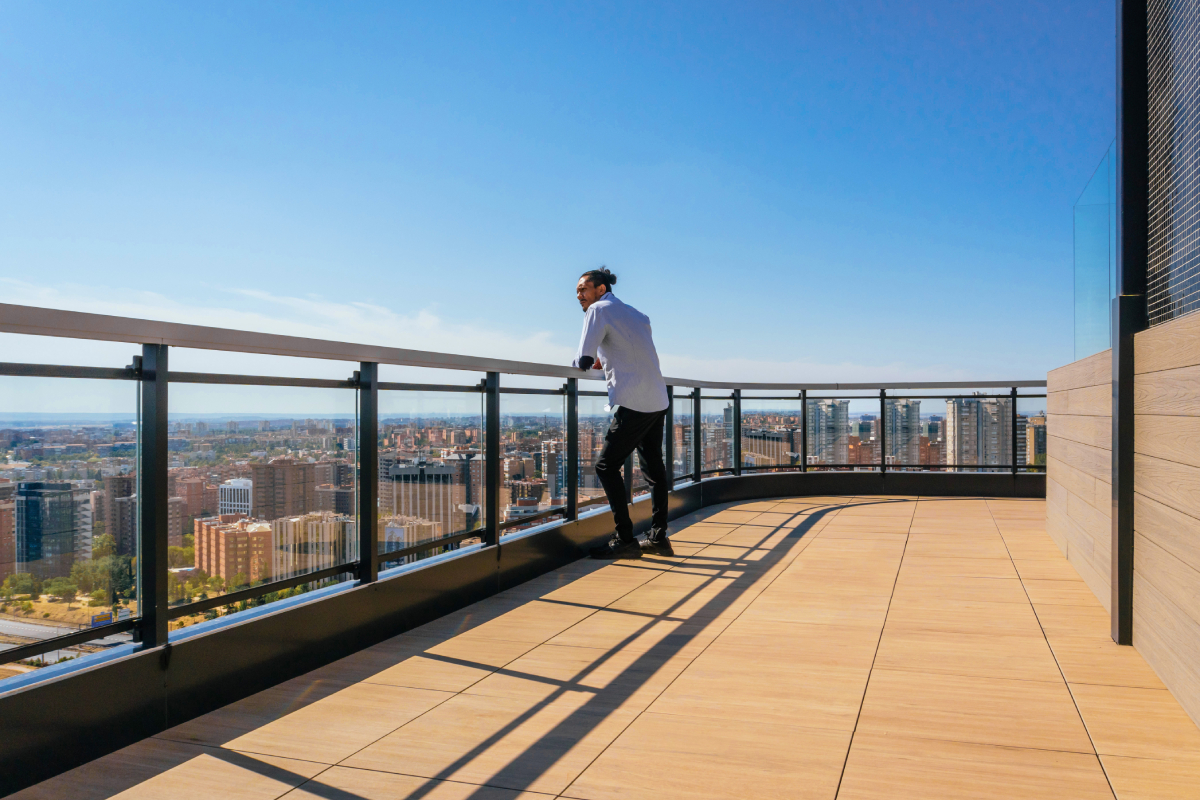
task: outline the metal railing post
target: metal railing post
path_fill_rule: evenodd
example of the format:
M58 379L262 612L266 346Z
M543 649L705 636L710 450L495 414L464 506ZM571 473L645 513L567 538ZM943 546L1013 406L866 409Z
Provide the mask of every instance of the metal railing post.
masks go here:
M801 405L801 439L800 472L807 472L808 442L807 390L802 389L800 393Z
M732 421L733 429L732 433L733 449L733 474L740 476L742 472L742 439L741 430L742 426L741 419L742 415L741 406L741 389L735 389L732 396L733 406Z
M484 491L484 515L485 523L483 541L484 546L497 544L499 540L501 482L500 467L500 403L499 380L500 376L498 372L488 372L484 383L485 399L485 414L484 457L485 462Z
M673 386L667 385L668 403L664 428L664 459L666 467L669 491L674 491L675 482L674 463L674 401Z
M703 460L701 415L701 387L694 387L693 400L693 479L699 483L702 476Z
M144 344L141 359L141 392L137 476L139 549L137 570L139 584L137 594L141 623L138 629L139 637L145 648L168 644L168 568L169 526L168 508L168 345Z
M886 390L880 389L880 396L879 440L880 452L880 469L881 473L886 472L886 446L887 442L886 435Z
M1018 472L1017 456L1018 448L1018 441L1017 424L1018 420L1017 403L1017 387L1012 387L1011 392L1011 409L1010 414L1011 436L1011 473L1015 476Z
M373 582L379 577L377 563L379 518L378 509L379 474L378 439L379 431L378 408L378 363L361 361L358 376L359 417L357 434L358 442L358 518L359 560L358 581L362 584Z
M567 520L578 519L578 488L580 467L578 401L578 378L569 378L565 386L566 410L566 458L567 466L565 478L566 505L565 516Z

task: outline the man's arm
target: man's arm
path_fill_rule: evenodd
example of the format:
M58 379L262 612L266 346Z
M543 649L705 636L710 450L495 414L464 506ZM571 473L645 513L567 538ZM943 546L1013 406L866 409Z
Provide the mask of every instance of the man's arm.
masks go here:
M586 370L591 368L595 362L598 354L598 346L603 339L606 331L606 325L600 318L599 310L594 306L587 311L580 343L573 366Z

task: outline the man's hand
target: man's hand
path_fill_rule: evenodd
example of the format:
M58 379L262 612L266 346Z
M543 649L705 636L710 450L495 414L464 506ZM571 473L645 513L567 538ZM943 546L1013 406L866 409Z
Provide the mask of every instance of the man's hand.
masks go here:
M586 371L592 368L595 361L592 356L583 356L579 358L579 368Z

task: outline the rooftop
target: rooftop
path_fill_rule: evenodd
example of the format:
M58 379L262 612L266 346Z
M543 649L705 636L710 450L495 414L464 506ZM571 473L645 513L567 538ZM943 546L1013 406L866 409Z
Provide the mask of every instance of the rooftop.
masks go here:
M20 792L15 798L190 797L254 798L610 798L1195 797L1200 775L1200 732L1135 649L1111 642L1109 616L1045 532L1043 500L871 497L780 499L709 507L673 523L675 555L608 564L580 561Z

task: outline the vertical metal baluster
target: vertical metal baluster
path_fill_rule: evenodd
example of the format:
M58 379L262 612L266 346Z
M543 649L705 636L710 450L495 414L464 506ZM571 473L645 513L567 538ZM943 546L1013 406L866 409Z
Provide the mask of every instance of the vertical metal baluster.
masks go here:
M879 442L880 450L880 469L881 473L886 473L886 390L880 389L880 396Z
M500 469L500 405L499 380L500 376L498 372L488 372L484 382L485 398L485 445L484 449L485 471L484 511L485 519L483 542L485 546L498 544L499 538L501 480Z
M800 466L801 472L807 472L808 442L807 393L807 389L802 389L800 393L801 405L801 443Z
M735 389L732 396L733 406L733 471L734 475L740 476L742 472L742 442L741 429L742 425L741 420L742 416L741 403L741 389Z
M695 387L693 397L693 476L695 481L700 481L702 476L703 453L702 448L701 406L701 387Z
M667 472L668 486L670 491L674 490L675 483L674 464L674 399L673 386L667 385L668 404L665 421L664 444L664 456Z
M1018 472L1017 456L1018 448L1018 442L1017 423L1018 419L1017 404L1017 396L1018 392L1017 387L1012 387L1010 395L1011 408L1010 413L1011 437L1011 474L1015 476Z
M169 540L168 517L168 345L145 344L141 358L141 390L138 462L138 518L139 540L138 575L138 606L142 619L138 631L142 643L147 647L166 645L168 640L168 554Z
M361 362L358 377L359 418L357 435L358 445L358 496L359 582L363 584L373 582L378 578L378 477L378 435L379 431L378 412L378 364L373 362Z
M569 520L578 519L578 481L580 468L578 403L578 378L569 378L565 386L566 407L566 460L567 464L566 475L566 501L565 518Z

